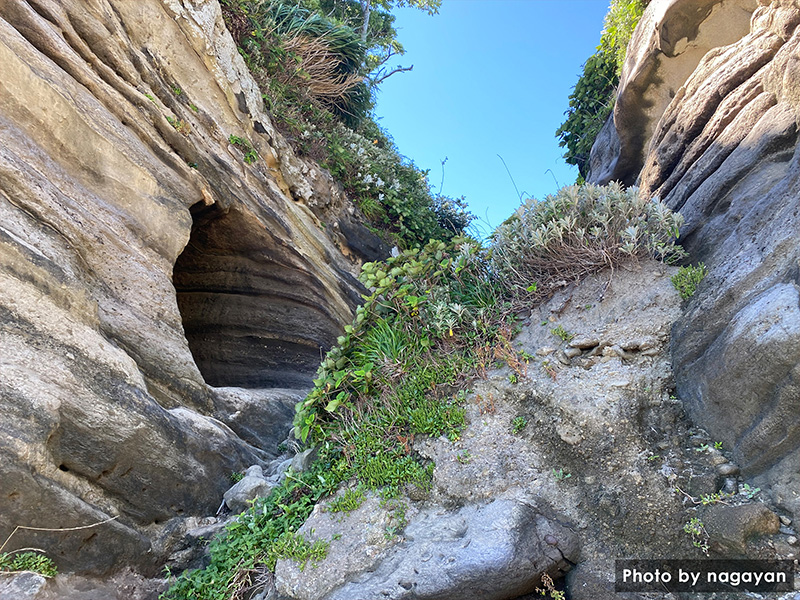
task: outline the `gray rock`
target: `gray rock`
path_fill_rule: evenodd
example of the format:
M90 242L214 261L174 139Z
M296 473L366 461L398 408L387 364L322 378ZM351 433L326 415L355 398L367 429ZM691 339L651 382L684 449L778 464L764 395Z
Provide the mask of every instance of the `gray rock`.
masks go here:
M309 448L295 455L292 460L291 467L295 472L302 472L308 469L309 467L318 456L318 448Z
M568 345L573 348L576 348L582 350L587 350L598 346L600 342L599 338L591 336L582 336L578 335L570 341Z
M544 572L558 579L576 561L579 553L577 538L570 530L546 518L530 505L512 500L497 500L485 506L466 506L452 513L437 510L423 511L414 517L406 528L403 540L376 555L369 570L361 572L341 571L341 563L327 559L317 565L315 578L304 577L295 564L288 561L279 561L276 573L278 591L296 599L359 600L366 598L460 600L471 597L489 600L511 598L533 591ZM363 529L358 524L352 532L344 524L342 539L332 542L331 550L342 543L347 554L357 550L348 541L354 536L360 539ZM330 517L320 515L309 520L300 530L317 537L322 520Z
M744 554L749 539L766 535L773 535L779 532L780 522L779 517L762 503L752 503L737 506L713 505L704 508L701 519L709 536L711 543L724 552L738 554Z
M728 476L738 475L740 471L739 467L734 464L725 462L727 463L720 464L716 466L716 470L719 475L727 477Z
M30 572L19 573L21 574L9 575L0 575L0 600L35 600L37 595L47 582L46 578L38 574Z
M782 509L798 515L796 464L800 453L800 325L798 265L800 261L798 198L800 194L800 150L797 115L800 105L795 52L800 40L800 7L797 2L771 3L744 0L691 2L684 0L651 1L631 41L613 115L620 152L604 157L597 152L590 181L613 179L639 184L644 195L657 196L686 219L680 235L692 263L704 262L710 271L671 333L677 391L692 419L728 447L747 478L764 475L759 484L770 489ZM611 149L608 130L600 143Z
M574 358L581 355L583 351L579 348L575 347L576 348L568 348L564 350L564 355L569 359Z
M129 564L156 571L172 549L158 545L175 519L215 512L231 472L275 457L275 445L287 434L297 393L214 390L210 386L302 388L309 385L321 352L333 344L359 300L359 254L385 251L354 225L356 252L348 251L346 234L320 231L319 221L346 223L349 204L328 175L297 157L263 111L263 98L225 27L217 0L163 2L111 0L90 6L77 0L0 1L0 63L4 64L0 95L0 352L0 531L9 532L17 525L51 528L84 526L117 516L101 528L68 533L18 532L7 549L28 546L45 548L62 569L102 573ZM249 166L227 140L231 134L249 139L261 159ZM188 123L191 133L183 136L166 121L166 115Z
M254 499L259 498L267 497L275 485L270 482L261 476L246 476L225 492L223 497L225 503L232 512L237 513L242 512L248 508Z
M756 0L657 0L650 3L634 33L628 48L627 58L620 79L614 110L598 136L591 153L589 182L601 184L616 180L631 185L649 156L648 146L668 105L675 99L681 100L680 90L709 51L736 42L749 31L750 16L758 6Z

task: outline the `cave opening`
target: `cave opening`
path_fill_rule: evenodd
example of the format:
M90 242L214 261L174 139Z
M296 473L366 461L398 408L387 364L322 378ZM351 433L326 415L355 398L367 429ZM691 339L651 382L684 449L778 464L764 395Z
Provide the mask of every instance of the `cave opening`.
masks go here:
M308 388L321 357L333 344L340 332L340 326L330 311L329 295L313 268L291 245L274 233L284 230L281 223L266 223L244 209L221 210L218 206L199 203L190 208L193 222L190 240L174 265L173 279L185 334L193 357L206 382L213 387L274 388Z

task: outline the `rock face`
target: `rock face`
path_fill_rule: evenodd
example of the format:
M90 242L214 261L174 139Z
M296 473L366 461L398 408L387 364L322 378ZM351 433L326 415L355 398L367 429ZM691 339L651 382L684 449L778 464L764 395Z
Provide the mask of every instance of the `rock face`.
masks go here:
M737 41L749 31L750 16L758 4L757 0L653 0L644 13L629 45L626 61L620 80L614 110L591 152L589 182L603 184L612 181L620 181L628 185L633 184L646 159L649 143L658 122L665 110L705 55L711 50Z
M535 308L513 345L526 351L530 362L512 379L509 366L491 373L486 380L477 381L467 401L467 426L458 440L419 438L413 450L435 462L432 490L409 489L406 496L387 503L372 495L350 514L330 512L326 501L317 506L300 531L311 539L329 542L328 556L317 564L303 567L289 560L278 560L273 588L260 597L283 600L438 599L535 597L541 573L557 577L567 571L566 594L576 600L611 600L618 597L614 590L614 558L625 557L702 558L682 527L699 511L677 488L696 499L718 491L724 478L718 475L718 465L736 470L701 432L691 435L680 404L673 396L669 343L671 325L681 314L681 301L669 278L678 269L650 261L594 276L577 286L562 289L547 303ZM732 527L714 534L734 536L741 544L773 532L776 515L761 504L753 505L734 489L725 508L738 516ZM561 339L553 330L575 335L568 341Z
M116 518L100 526L69 532L18 531L7 549L24 546L44 547L62 569L100 573L126 563L147 571L164 563L169 529L188 515L214 513L233 471L271 459L288 431L294 406L321 355L333 342L360 296L354 276L370 239L327 174L295 157L263 111L260 94L224 27L217 1L10 0L0 3L0 377L0 536L4 539L16 525L50 528L80 527ZM341 234L334 240L324 233L326 222L354 232L358 248L350 249ZM257 161L244 160L245 139L258 153Z
M360 600L364 598L457 600L472 597L501 600L532 592L542 574L548 573L554 578L560 577L580 555L576 536L567 528L543 516L535 506L508 499L499 499L484 505L470 505L453 512L433 507L414 512L401 540L393 540L383 529L392 517L373 497L356 511L339 521L318 511L311 516L300 531L320 539L329 539L339 531L346 532L333 542L328 558L316 568L313 578L292 561L282 560L275 572L277 591L287 597L308 600Z
M800 5L792 1L760 2L752 13L749 28L724 45L708 50L696 64L675 71L675 96L667 103L653 103L647 91L632 89L630 83L650 62L671 69L648 38L653 19L662 30L682 2L654 2L647 11L647 25L637 30L623 78L615 120L621 146L638 136L646 150L642 157L622 149L616 166L608 161L596 170L631 182L637 179L644 193L660 196L672 210L679 210L687 220L680 234L693 262L704 261L710 272L674 329L672 343L678 393L694 419L733 452L745 475L770 488L774 500L784 509L800 515L800 333L800 146L798 140L800 61ZM625 112L635 115L646 112L651 116L643 120L617 118ZM721 2L716 10L733 10L735 3ZM751 5L744 2L735 10L744 11ZM660 78L671 81L668 72Z

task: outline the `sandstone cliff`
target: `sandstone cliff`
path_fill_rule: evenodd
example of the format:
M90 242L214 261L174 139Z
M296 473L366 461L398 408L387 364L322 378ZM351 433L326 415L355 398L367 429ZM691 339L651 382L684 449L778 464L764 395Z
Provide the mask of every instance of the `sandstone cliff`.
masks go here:
M687 221L680 234L693 262L704 261L711 272L673 330L672 348L678 391L696 422L733 450L746 475L771 489L774 502L797 515L800 510L800 390L800 242L800 147L798 143L799 91L800 6L794 1L738 0L691 2L656 0L649 6L632 40L613 115L593 151L592 180L620 179L630 184L638 182L644 193L660 196L670 208L680 211Z
M102 527L66 533L20 531L8 547L43 546L62 568L99 573L122 564L159 569L170 546L169 533L187 516L215 513L232 471L273 458L322 353L332 344L360 297L356 273L364 250L377 242L354 222L353 210L324 171L297 158L272 127L259 93L223 23L217 1L92 1L9 0L0 4L0 380L0 538L19 525L52 528L78 527L117 517ZM352 250L338 232L340 226L358 237Z

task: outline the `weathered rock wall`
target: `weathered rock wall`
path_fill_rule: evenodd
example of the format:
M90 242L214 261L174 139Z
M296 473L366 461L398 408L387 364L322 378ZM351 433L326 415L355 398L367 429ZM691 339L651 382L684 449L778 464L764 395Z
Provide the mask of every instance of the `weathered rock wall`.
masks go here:
M746 475L771 488L774 500L787 510L800 514L800 230L800 145L797 140L800 111L800 4L791 0L760 1L753 12L749 28L736 39L706 52L687 77L679 72L673 99L661 108L629 83L649 63L662 61L653 43L635 46L648 38L648 30L637 29L614 117L621 146L638 135L646 149L641 159L623 151L617 159L626 163L600 165L592 171L639 182L644 193L660 196L672 210L679 210L687 220L680 234L693 262L704 261L710 272L674 329L672 344L678 391L696 422L733 450ZM683 5L679 2L656 2L648 9L647 28L657 14L656 28L670 27L670 16ZM650 111L648 120L617 118L631 105L631 114Z
M68 533L18 531L9 547L44 547L63 569L101 572L126 563L145 569L157 566L169 549L168 534L185 516L214 513L232 471L269 459L286 434L294 404L308 384L320 352L330 346L358 300L358 285L353 276L361 259L340 235L331 238L323 231L358 230L353 211L326 173L298 159L273 129L257 89L222 22L219 3L214 1L8 0L0 3L0 418L0 539L18 525L52 528L77 527L116 517L105 526ZM230 135L250 142L260 157L249 165ZM236 388L294 388L274 392Z

